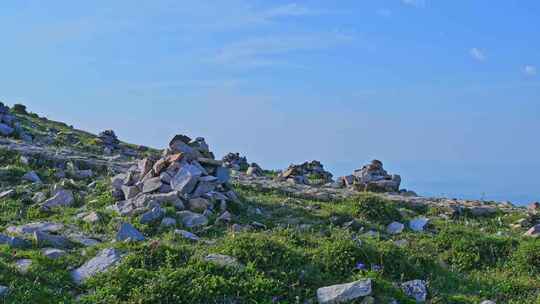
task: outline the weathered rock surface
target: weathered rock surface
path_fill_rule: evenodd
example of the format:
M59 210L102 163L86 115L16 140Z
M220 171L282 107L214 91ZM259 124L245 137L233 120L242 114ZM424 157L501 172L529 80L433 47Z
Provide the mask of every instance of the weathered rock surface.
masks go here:
M401 223L397 222L393 222L387 226L387 233L392 234L398 234L402 233L405 227L405 225Z
M70 190L69 190L59 189L53 197L49 199L42 203L41 208L46 211L56 208L62 207L66 207L71 206L74 202L74 196L72 191Z
M235 258L230 256L219 254L210 254L204 258L205 261L211 263L224 267L238 268L242 268L245 266L238 262L239 261Z
M120 262L122 258L120 252L115 249L111 248L107 248L98 253L98 255L87 262L80 267L76 269L71 272L71 276L74 282L79 285L83 284L86 280L98 274L106 271Z
M321 288L317 290L317 297L318 303L322 304L341 303L351 301L362 297L369 296L372 291L372 283L370 279L362 280L346 284L337 285L326 287Z
M131 224L127 223L121 223L120 226L119 230L116 235L116 241L122 242L123 241L134 241L132 242L144 241L145 239L144 235L140 232L134 227Z
M21 238L9 236L2 234L0 234L0 245L7 245L12 248L26 248L31 246L30 242L27 241Z
M409 224L410 229L416 232L420 232L424 231L425 226L429 223L429 219L422 217L421 218L417 218L410 221Z
M205 216L201 214L196 213L189 211L181 211L176 213L182 222L183 225L188 228L192 228L202 226L204 226L208 224L208 218Z

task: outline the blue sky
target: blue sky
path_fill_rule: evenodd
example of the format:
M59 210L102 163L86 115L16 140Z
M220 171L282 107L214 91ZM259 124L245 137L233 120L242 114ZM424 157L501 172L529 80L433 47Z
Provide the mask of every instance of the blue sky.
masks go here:
M205 137L219 156L229 151L240 151L266 168L283 168L292 162L319 159L337 175L347 174L373 158L381 159L389 170L403 175L404 186L422 194L518 201L523 203L540 199L539 159L540 103L540 2L533 0L508 1L432 0L253 1L241 0L213 1L169 1L165 0L141 1L23 1L0 3L0 68L0 99L8 103L23 102L32 111L95 132L112 127L123 140L162 148L173 134L180 133Z

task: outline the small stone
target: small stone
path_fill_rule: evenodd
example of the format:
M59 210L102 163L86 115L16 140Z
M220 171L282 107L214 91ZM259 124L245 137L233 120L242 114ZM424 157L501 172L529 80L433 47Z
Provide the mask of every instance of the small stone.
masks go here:
M68 236L69 240L74 243L87 247L95 246L101 243L100 242L100 241L90 238L82 234L77 233L73 233L69 235Z
M366 280L360 280L352 283L332 286L320 288L317 291L317 299L320 304L341 303L351 301L357 299L361 297L369 296L372 291L372 283L370 278Z
M27 274L29 270L32 265L32 260L30 259L21 259L16 261L15 265L18 271L22 274Z
M66 252L63 250L55 248L46 248L42 250L42 252L43 256L55 260L53 259L58 259L66 255Z
M424 281L420 280L412 280L414 281L409 281L402 284L402 289L406 295L410 297L415 299L418 302L425 302L427 297L427 291L426 284Z
M398 240L394 242L395 245L399 247L405 247L410 243L407 240L403 239L402 240Z
M496 302L489 300L484 300L486 301L483 301L479 304L496 304Z
M387 233L391 234L393 235L402 233L403 229L404 231L405 226L404 224L397 222L393 222L387 226Z
M33 183L42 183L41 179L35 171L30 171L23 175L22 179L28 181L29 181Z
M166 217L162 219L160 226L163 227L174 227L178 224L177 223L176 219L170 217Z
M244 267L236 258L230 256L219 254L210 254L204 258L205 261L211 263L215 264L219 266L225 267L240 268L240 269Z
M59 207L65 207L70 206L74 203L74 199L73 192L69 190L67 190L59 189L53 197L45 201L41 206L42 210L47 211L54 208Z
M165 215L165 211L160 207L156 206L149 211L143 214L140 219L140 223L143 224L147 224L158 221L159 220Z
M131 225L132 224L126 223L122 223L118 232L116 236L116 241L121 242L126 241L130 241L135 242L144 241L145 239L144 235Z
M87 262L80 267L76 269L71 272L71 276L74 282L79 285L83 284L87 279L95 275L106 271L120 262L122 258L120 254L116 249L112 248L108 248L101 251L98 255Z
M416 232L420 232L424 231L425 226L428 224L429 221L430 220L424 217L422 217L420 218L414 219L409 222L409 225L410 229Z
M151 178L145 181L143 185L143 188L142 192L146 194L146 193L150 193L159 190L160 188L163 184L161 181L160 177L154 177L156 178Z
M204 226L208 224L208 219L206 216L196 213L189 211L179 211L181 212L177 212L177 214L181 220L184 226L188 228L192 228L202 226Z
M201 239L198 236L190 232L183 230L178 230L178 229L173 232L183 238L194 241L198 241Z

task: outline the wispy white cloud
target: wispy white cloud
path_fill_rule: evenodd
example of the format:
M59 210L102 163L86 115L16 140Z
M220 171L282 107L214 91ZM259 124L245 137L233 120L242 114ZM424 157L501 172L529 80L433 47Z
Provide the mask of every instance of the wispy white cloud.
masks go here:
M527 65L523 67L523 73L528 76L536 76L537 74L537 70L536 66L531 65Z
M401 0L402 4L410 6L417 7L421 8L426 6L427 2L427 0Z
M470 49L469 53L472 58L478 61L485 61L487 58L484 52L485 51L480 50L480 49L475 47L475 48Z
M349 43L355 40L355 35L338 32L333 32L329 33L315 33L299 35L281 36L275 36L260 38L253 38L227 45L220 49L211 61L223 65L242 67L256 67L288 64L282 57L283 55L297 52L314 51L329 49L345 44Z

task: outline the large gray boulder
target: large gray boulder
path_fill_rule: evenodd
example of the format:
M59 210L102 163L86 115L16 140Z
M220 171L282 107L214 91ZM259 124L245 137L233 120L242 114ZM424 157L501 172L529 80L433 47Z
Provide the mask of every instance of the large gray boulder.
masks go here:
M405 226L404 224L397 222L393 222L387 226L387 233L394 235L396 234L400 234L404 230Z
M83 284L86 280L98 274L106 271L120 262L122 258L120 252L113 248L107 248L98 253L99 254L84 264L80 267L76 269L71 272L71 276L74 282L79 285Z
M421 218L417 218L410 221L409 224L410 229L416 232L420 232L424 231L425 226L429 223L429 219L424 217L419 217Z
M46 211L54 208L71 206L74 202L74 196L72 191L70 190L69 190L59 189L53 197L49 199L42 203L41 208L41 209Z
M323 304L337 303L341 303L351 301L363 297L370 295L372 291L372 284L371 279L366 279L346 284L330 286L321 288L317 290L317 295L318 303Z
M197 184L199 178L203 173L197 166L189 164L185 164L171 180L171 187L182 194L187 194L192 192Z

